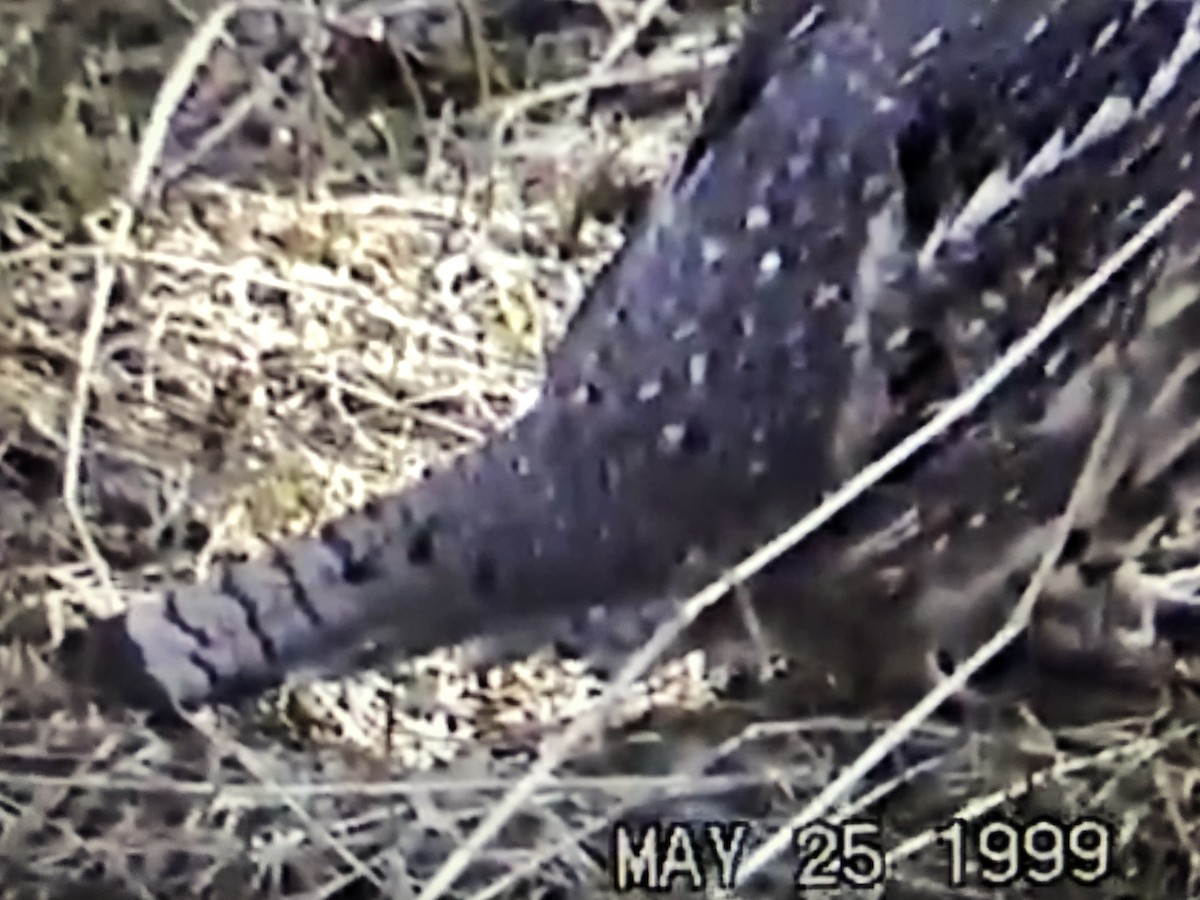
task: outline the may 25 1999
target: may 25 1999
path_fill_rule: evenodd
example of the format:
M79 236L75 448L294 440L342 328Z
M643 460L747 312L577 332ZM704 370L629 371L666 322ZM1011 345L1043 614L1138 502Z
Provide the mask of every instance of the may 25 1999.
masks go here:
M998 817L974 822L956 818L935 831L930 846L939 856L946 887L1002 887L1022 882L1042 887L1068 882L1095 885L1114 872L1115 827L1102 819L1084 816L1068 822L1040 816L1023 821ZM612 887L621 894L659 894L670 891L706 895L714 889L731 890L741 882L739 867L766 832L745 821L681 822L664 821L639 824L617 822L610 831L609 862ZM833 821L818 820L793 831L791 844L795 896L836 888L868 890L887 882L891 861L881 827L876 819Z

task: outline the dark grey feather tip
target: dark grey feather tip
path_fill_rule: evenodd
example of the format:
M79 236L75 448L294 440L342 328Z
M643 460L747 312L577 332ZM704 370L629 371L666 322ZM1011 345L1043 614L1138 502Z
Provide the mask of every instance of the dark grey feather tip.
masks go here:
M67 633L57 652L58 668L68 682L80 688L89 698L148 710L162 714L171 713L176 707L171 698L157 679L149 674L142 649L130 638L123 615L95 620L87 628Z

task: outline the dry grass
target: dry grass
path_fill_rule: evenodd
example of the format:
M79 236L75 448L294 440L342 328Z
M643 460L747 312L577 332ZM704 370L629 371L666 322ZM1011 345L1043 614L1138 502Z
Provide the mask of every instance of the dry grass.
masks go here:
M257 709L206 715L193 732L158 732L135 716L79 708L42 684L40 654L82 610L100 612L163 577L201 578L216 554L256 552L263 537L303 531L477 442L520 409L537 383L540 362L594 273L620 242L620 224L587 214L630 184L649 184L665 172L695 113L694 92L727 51L719 11L672 18L644 58L627 51L643 38L656 5L609 1L583 43L591 53L523 88L501 83L418 123L422 153L364 156L351 139L396 112L342 118L301 75L286 114L269 105L271 77L229 94L224 110L268 110L295 130L284 146L285 188L231 186L230 180L175 179L169 130L145 129L122 189L83 220L84 242L53 218L8 205L0 216L0 432L0 579L8 693L0 719L0 868L14 895L62 895L66 885L102 877L127 896L351 895L372 882L390 896L415 896L523 773L546 738L562 734L606 679L541 647L522 662L477 673L461 648L343 682L293 685ZM611 887L609 832L616 819L747 820L759 845L820 794L889 723L830 715L774 722L762 704L713 699L701 655L663 665L535 789L456 881L454 897L601 896ZM1122 871L1088 894L1196 895L1200 890L1200 745L1188 690L1132 715L1079 728L1049 728L1029 713L968 733L928 718L828 815L880 822L902 896L983 896L946 886L946 852L931 830L952 818L1100 815L1113 824ZM199 19L175 76L185 89L200 77L191 63L210 58ZM295 27L319 40L359 20L319 24L296 9ZM465 69L485 85L503 46ZM210 35L228 49L241 39L216 18ZM181 103L165 78L158 124ZM430 70L406 73L425 92ZM619 118L620 107L652 110Z

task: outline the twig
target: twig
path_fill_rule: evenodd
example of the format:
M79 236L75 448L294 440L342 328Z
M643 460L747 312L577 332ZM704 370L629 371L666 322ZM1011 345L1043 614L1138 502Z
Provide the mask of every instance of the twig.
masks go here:
M165 145L171 118L184 98L196 73L225 29L225 24L237 8L236 3L224 3L212 12L190 40L157 94L126 190L126 196L118 202L118 213L108 245L119 254L129 253L136 210L142 203L148 190L153 169ZM94 569L112 609L116 606L116 593L108 566L91 536L82 508L79 492L86 412L94 366L107 314L109 299L116 281L116 264L104 247L98 247L94 254L97 273L87 324L81 343L73 403L67 425L67 446L64 464L62 496L85 555Z
M190 725L216 748L227 751L231 750L246 770L295 814L301 823L316 840L328 848L357 874L382 892L384 884L377 874L335 837L324 824L320 822L300 804L295 795L269 775L250 748L235 740L225 739L196 716L188 715L186 719Z
M637 6L633 21L628 23L616 33L600 58L589 69L586 77L597 78L609 71L636 42L638 38L667 4L668 0L643 0ZM570 107L568 113L569 118L578 118L583 115L590 92L586 92L577 97Z
M514 120L540 106L603 88L629 86L725 65L733 53L729 47L719 47L699 53L686 54L666 60L627 66L615 71L586 74L577 78L563 79L505 100L492 129L492 146L499 146L506 130Z

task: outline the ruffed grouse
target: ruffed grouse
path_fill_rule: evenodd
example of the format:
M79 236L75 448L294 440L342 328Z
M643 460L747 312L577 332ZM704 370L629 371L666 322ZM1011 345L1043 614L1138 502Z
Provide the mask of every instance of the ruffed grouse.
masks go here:
M1187 0L778 0L756 16L678 166L587 296L552 356L538 402L509 428L425 479L257 560L227 566L212 583L173 588L83 632L83 644L124 697L157 706L203 702L272 684L296 665L339 660L367 639L400 655L596 605L633 604L695 587L791 523L984 370L997 355L1197 176L1200 6ZM1143 453L1129 436L1162 432L1188 404L1187 389L1166 406L1149 402L1198 334L1187 287L1194 281L1196 220L1186 213L968 420L753 582L761 611L794 646L879 673L913 670L936 649L962 653L1012 600L1007 584L978 597L969 585L1002 560L1016 571L1034 561L1042 527L1061 514L1117 377L1131 376L1134 393L1118 443L1132 473Z

